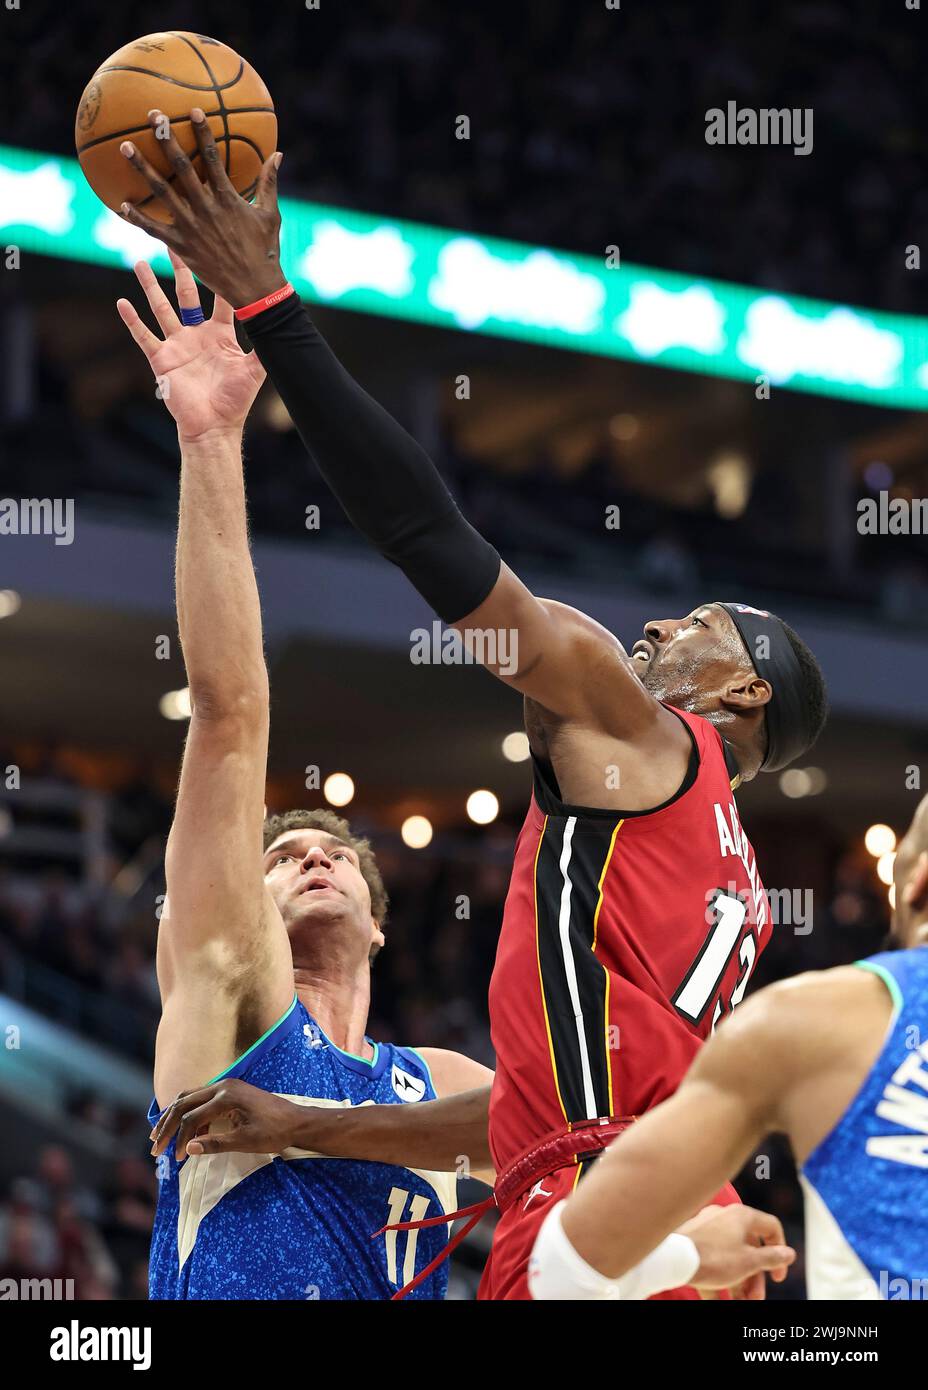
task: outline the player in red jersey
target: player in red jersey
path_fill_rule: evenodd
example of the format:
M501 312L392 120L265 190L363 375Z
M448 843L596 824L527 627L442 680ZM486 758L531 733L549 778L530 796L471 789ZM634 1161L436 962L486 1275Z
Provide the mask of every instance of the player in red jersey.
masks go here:
M679 1083L700 1041L739 999L769 932L768 907L731 796L733 783L785 766L812 744L825 717L824 681L812 654L777 616L741 604L712 602L678 618L650 621L629 656L615 636L585 614L534 595L462 517L425 452L350 377L321 338L280 269L275 159L265 164L255 205L239 198L229 183L201 112L191 113L209 183L201 186L158 112L150 116L178 177L166 184L128 142L126 156L173 208L173 224L154 223L133 208L126 218L168 243L209 287L231 302L318 467L359 531L404 573L485 666L524 695L536 793L521 833L491 989L491 1028L499 1066L490 1113L490 1141L498 1171L497 1198L503 1212L482 1288L487 1298L525 1297L527 1257L548 1204L581 1176L586 1160L635 1115L668 1095Z
M519 839L490 994L492 1030L498 1061L490 1108L490 1140L498 1172L522 1167L519 1185L533 1181L501 1217L481 1292L487 1298L527 1297L526 1264L539 1226L551 1203L568 1195L584 1172L584 1143L598 1152L604 1136L674 1093L701 1041L742 998L755 962L771 934L769 907L731 790L738 771L713 725L696 715L672 710L692 740L690 763L678 793L653 811L624 814L562 801L550 762L536 757L534 795ZM737 1200L730 1186L714 1199L718 1204ZM618 1118L618 1126L603 1126L603 1117Z

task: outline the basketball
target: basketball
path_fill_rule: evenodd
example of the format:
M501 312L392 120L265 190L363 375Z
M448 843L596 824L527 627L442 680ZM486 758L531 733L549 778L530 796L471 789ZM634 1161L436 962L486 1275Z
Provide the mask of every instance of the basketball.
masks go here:
M122 46L97 68L82 94L75 120L75 143L83 173L99 198L115 212L128 200L157 221L171 221L169 210L120 152L120 142L130 138L155 170L171 178L174 173L147 118L154 107L170 118L172 131L182 149L190 156L201 179L205 178L190 118L190 109L201 106L234 187L246 198L254 193L262 164L276 146L277 124L272 98L262 79L242 57L220 41L194 32L152 33Z

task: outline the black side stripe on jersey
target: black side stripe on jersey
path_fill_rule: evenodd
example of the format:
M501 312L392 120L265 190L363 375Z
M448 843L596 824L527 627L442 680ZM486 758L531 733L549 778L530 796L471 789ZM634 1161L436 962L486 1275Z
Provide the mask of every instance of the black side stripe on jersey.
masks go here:
M575 817L546 818L535 866L536 931L540 978L555 1081L566 1122L609 1116L612 1112L607 1007L608 975L594 953L596 912L599 900L599 883L614 841L614 824L580 824Z
M733 749L728 741L722 738L722 748L729 777L731 790L735 792L741 784L741 772Z

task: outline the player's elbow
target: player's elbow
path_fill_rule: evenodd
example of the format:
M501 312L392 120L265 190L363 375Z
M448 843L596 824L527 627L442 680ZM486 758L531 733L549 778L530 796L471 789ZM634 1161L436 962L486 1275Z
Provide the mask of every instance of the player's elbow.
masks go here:
M191 719L211 728L223 727L232 732L239 728L247 730L259 727L268 720L269 712L269 688L266 676L236 685L191 680L190 689Z

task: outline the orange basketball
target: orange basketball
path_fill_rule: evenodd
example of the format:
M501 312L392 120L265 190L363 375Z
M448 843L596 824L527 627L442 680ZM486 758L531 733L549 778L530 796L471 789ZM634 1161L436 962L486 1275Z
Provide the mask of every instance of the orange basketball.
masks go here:
M271 95L255 70L227 45L204 35L180 31L149 34L120 48L98 68L85 89L78 108L75 126L77 152L85 177L101 200L116 212L124 201L132 202L153 219L171 221L169 210L119 151L120 143L129 138L156 171L169 177L173 173L162 146L148 122L147 113L155 107L170 118L172 130L181 148L190 156L201 179L205 178L189 114L192 107L202 107L234 187L247 198L253 194L264 159L276 149L277 123Z

